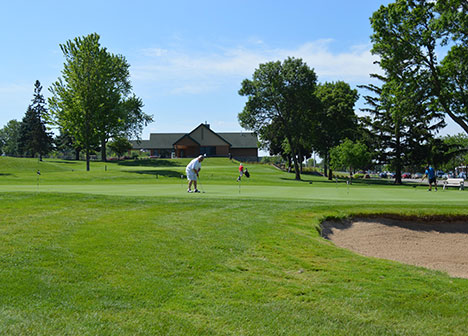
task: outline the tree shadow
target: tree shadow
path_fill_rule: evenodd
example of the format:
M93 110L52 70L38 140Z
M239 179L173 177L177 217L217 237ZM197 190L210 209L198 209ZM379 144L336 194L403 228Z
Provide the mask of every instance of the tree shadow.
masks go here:
M164 177L177 178L181 178L182 174L185 178L185 175L179 172L171 170L134 170L130 171L124 171L128 173L133 173L145 175L152 175L156 177L160 176Z
M311 180L305 180L303 179L297 180L294 178L290 178L282 177L279 179L286 181L294 181L308 183L315 182Z
M85 161L73 160L65 160L61 161L55 160L48 160L44 162L48 163L52 163L67 164L71 164L76 165L78 163L83 162Z
M184 165L177 161L176 161L169 159L144 159L142 160L132 160L118 161L117 164L123 166L132 166L153 167L180 167L184 166Z
M12 174L10 173L0 173L0 176L12 176Z

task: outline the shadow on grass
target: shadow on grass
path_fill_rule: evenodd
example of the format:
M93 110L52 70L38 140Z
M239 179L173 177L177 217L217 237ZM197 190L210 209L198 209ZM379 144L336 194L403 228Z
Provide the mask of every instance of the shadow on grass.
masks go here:
M12 176L12 174L10 173L0 173L0 176Z
M147 175L159 176L166 177L177 178L181 178L181 173L176 171L168 170L134 170L130 171L124 171L128 173L133 173Z
M133 166L152 167L179 167L184 166L184 165L177 161L176 161L169 159L145 159L143 160L132 160L118 161L117 164L123 166L130 166L135 167Z
M282 177L279 179L286 181L294 181L307 183L314 182L318 182L316 181L312 180L308 180L300 179L302 180L297 180L294 178L290 178Z
M74 165L82 162L85 163L86 161L69 160L65 161L64 159L64 161L52 160L48 160L43 162L50 163L67 164L72 164Z

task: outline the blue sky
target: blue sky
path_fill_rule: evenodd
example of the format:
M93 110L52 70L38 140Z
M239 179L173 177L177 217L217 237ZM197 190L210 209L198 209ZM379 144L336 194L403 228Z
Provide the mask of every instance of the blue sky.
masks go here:
M33 1L3 1L0 16L1 69L0 86L0 128L12 119L21 120L31 100L35 79L42 81L44 96L49 97L48 87L61 75L64 59L58 45L70 39L96 32L101 36L101 44L113 53L124 55L129 62L134 93L143 99L145 112L154 116L155 122L144 129L143 138L147 138L151 132L188 132L206 120L216 132L241 131L237 119L238 113L242 111L246 98L238 95L241 81L250 77L260 63L285 59L289 56L301 58L317 72L319 82L343 80L354 86L370 82L369 73L379 71L372 62L376 59L370 53L370 36L372 32L368 19L379 6L391 2L386 0L346 0L324 1L320 0L258 1L253 0L219 1L146 1L140 0L128 1ZM459 128L452 124L445 132L461 132ZM361 100L356 108L362 106Z

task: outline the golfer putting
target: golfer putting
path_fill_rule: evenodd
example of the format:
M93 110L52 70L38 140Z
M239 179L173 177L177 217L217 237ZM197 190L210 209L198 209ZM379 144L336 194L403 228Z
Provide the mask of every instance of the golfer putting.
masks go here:
M197 188L197 182L201 168L201 163L204 159L204 155L199 155L199 156L191 161L186 167L186 173L188 181L188 188L187 192L191 193L193 192L198 193L200 192ZM192 183L194 187L194 189L192 192Z

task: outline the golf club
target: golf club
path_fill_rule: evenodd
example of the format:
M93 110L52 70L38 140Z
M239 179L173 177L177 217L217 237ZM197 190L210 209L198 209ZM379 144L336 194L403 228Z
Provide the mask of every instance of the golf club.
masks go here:
M204 188L202 187L200 178L198 175L198 188L199 188L201 193L205 193Z

